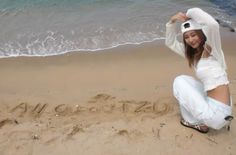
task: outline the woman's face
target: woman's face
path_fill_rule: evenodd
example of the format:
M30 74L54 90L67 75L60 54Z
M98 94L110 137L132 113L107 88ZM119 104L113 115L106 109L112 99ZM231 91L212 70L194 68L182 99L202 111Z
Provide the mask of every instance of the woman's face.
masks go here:
M199 47L201 43L202 40L201 39L197 33L196 31L192 30L185 32L183 36L186 43L190 46L195 49Z

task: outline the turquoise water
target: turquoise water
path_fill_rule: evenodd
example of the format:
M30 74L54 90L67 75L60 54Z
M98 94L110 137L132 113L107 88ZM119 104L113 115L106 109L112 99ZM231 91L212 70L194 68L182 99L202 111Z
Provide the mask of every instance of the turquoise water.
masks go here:
M169 17L178 11L184 11L191 7L199 7L207 11L215 17L227 23L235 28L236 20L235 1L224 0L197 0L199 1L189 0L184 1L176 0L89 0L0 0L0 57L23 56L41 56L56 55L76 51L97 51L101 49L111 48L126 44L139 44L144 42L148 42L165 38L165 23L168 21Z
M213 3L216 4L219 8L223 10L228 14L232 16L236 16L236 0L209 0Z

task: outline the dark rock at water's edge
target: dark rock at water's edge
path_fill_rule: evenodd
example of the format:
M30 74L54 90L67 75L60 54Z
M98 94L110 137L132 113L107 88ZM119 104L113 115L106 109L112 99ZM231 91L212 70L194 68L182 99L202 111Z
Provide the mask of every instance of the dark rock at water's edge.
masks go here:
M231 32L235 32L235 29L227 23L219 19L216 19L216 20L219 24L220 26L228 28L230 31Z

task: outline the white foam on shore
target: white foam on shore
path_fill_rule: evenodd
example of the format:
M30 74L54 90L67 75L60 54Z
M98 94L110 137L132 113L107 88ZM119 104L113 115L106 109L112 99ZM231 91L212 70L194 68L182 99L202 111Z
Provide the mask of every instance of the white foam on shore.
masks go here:
M145 41L138 43L132 43L128 42L123 44L119 44L115 46L105 48L91 49L78 49L69 51L65 51L60 53L49 54L45 55L30 55L26 54L14 55L14 54L6 56L0 56L0 58L4 58L19 57L44 57L51 56L62 55L67 53L76 52L97 52L110 49L116 48L121 46L130 45L140 45L145 43L149 43L160 40L164 40L166 38L156 38L150 41Z

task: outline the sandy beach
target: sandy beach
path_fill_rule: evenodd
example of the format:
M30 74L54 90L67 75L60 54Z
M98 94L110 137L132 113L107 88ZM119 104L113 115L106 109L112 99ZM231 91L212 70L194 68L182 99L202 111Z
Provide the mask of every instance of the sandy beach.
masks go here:
M59 56L41 57L0 58L0 155L107 155L182 155L186 154L199 155L207 155L211 154L220 155L236 155L236 127L235 118L232 122L230 132L225 128L219 131L211 130L206 135L179 125L180 115L177 102L172 94L172 82L177 75L186 74L194 76L194 72L188 68L186 60L169 50L163 40L139 45L126 45L111 49L95 52L74 52ZM236 108L236 57L235 46L236 34L221 28L223 48L228 68L227 72L230 82L231 94L233 98L233 112Z

